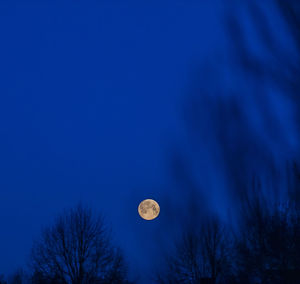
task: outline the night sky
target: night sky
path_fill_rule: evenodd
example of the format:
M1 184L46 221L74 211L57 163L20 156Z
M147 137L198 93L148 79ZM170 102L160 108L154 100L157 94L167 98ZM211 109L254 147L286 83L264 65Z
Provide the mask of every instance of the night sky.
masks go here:
M227 189L233 187L232 176L244 176L240 168L258 169L267 175L270 163L278 170L280 163L298 154L298 142L295 105L276 85L266 79L254 84L253 77L242 76L234 59L235 44L230 42L226 29L226 13L229 9L223 1L115 1L0 1L0 134L0 263L1 273L9 273L26 264L33 240L39 236L41 228L50 224L56 214L82 201L103 214L111 226L116 243L122 247L130 263L132 274L151 273L151 268L159 266L162 250L169 237L179 231L182 219L191 217L190 209L186 206L190 193L195 194L201 208L205 206L227 218L228 209L234 204L235 193ZM286 53L293 56L293 44L274 8L267 11L278 39L277 47L284 47ZM161 204L161 214L155 221L145 222L137 214L138 203L145 198L153 198ZM260 38L255 36L251 26L246 23L244 31L250 48L257 56L273 60L260 44ZM197 190L191 193L187 188L183 171L194 177ZM234 99L241 116L231 117L233 110L225 105ZM248 10L231 9L241 15ZM243 155L243 160L238 163L234 160ZM228 159L234 159L231 167Z

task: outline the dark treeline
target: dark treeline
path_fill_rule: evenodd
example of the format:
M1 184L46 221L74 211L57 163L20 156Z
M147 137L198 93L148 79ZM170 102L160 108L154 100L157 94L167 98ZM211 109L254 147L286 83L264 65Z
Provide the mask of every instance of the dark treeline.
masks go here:
M182 229L182 237L174 241L174 248L165 258L165 266L157 273L155 281L162 284L181 283L212 283L295 284L300 282L300 179L298 163L286 165L284 161L294 159L299 162L300 90L300 55L299 35L300 27L300 8L299 1L291 0L278 0L270 2L254 1L231 1L225 21L229 37L229 52L223 62L211 62L205 71L197 75L186 105L185 119L189 130L190 148L187 157L176 154L173 163L176 178L181 181L182 196L186 199L187 216ZM223 197L225 192L232 214L215 214L211 212L204 216L201 207L218 206L209 200L215 195ZM286 39L280 38L270 16L272 9L277 12L286 34ZM259 42L260 50L256 49L252 41ZM283 102L288 102L289 106L285 107ZM276 104L281 106L275 109ZM288 43L287 37L292 43Z
M6 279L0 278L0 284L67 284L90 284L94 283L103 284L132 283L128 280L127 273L127 266L125 262L124 257L120 249L112 244L110 231L105 224L102 216L97 216L91 209L80 204L74 208L66 211L57 217L52 225L43 230L41 236L33 245L30 258L27 269L20 269Z
M223 221L217 216L211 216L194 222L194 227L182 228L182 238L176 241L174 249L170 254L165 256L165 264L156 275L154 283L168 284L185 283L206 283L216 284L220 283L237 284L258 283L269 284L295 284L300 282L300 204L297 198L300 188L300 173L295 165L287 168L292 171L289 181L286 186L286 195L279 200L273 202L266 196L267 190L263 187L258 178L254 179L251 185L245 190L240 202L241 209L238 215L238 226ZM82 205L78 205L74 209L67 210L56 218L53 224L43 230L39 239L33 244L29 264L27 269L17 271L12 275L0 278L0 284L84 284L101 283L106 284L121 283L133 283L128 280L126 262L120 250L112 244L108 228L104 224L103 218L93 213L91 209Z
M182 238L176 242L173 252L166 256L166 266L157 274L156 282L161 284L182 283L209 283L214 284L218 283L241 284L253 283L272 284L293 284L300 283L300 204L294 197L299 194L300 186L300 177L299 172L295 166L293 172L293 177L289 182L286 189L287 195L279 200L270 202L265 190L258 179L254 179L252 184L245 192L241 201L241 208L238 219L238 225L226 223L216 216L211 216L194 224L192 228L184 228Z

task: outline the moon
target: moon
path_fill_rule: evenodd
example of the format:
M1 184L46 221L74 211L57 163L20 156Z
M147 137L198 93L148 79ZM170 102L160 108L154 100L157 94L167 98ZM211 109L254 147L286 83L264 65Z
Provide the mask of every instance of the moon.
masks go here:
M160 207L158 203L154 200L150 199L145 199L139 204L138 208L138 212L141 218L145 219L146 220L152 220L158 217L158 216L160 212Z

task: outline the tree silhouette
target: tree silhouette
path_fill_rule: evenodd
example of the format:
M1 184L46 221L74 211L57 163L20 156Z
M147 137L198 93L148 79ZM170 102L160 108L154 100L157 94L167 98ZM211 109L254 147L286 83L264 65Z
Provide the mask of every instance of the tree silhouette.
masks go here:
M43 283L85 284L94 283L129 283L127 279L125 262L119 249L112 246L109 238L109 234L102 217L94 215L90 209L79 204L76 208L66 211L56 219L53 225L43 231L40 240L35 243L32 249L31 260L31 265L33 269L32 283Z
M249 193L244 201L243 206L242 224L240 230L241 233L236 243L236 257L237 277L238 283L279 283L285 283L294 284L299 283L300 275L300 259L299 255L300 249L300 216L296 206L292 200L282 203L267 202L261 187L260 183L254 183L254 190Z
M7 284L7 283L4 278L4 275L0 274L0 284Z
M29 284L29 280L26 273L23 269L17 269L15 272L8 277L8 284Z
M23 283L22 274L18 273L17 273L15 274L11 277L11 278L8 283L11 284L21 284Z
M189 207L187 211L194 212L193 208L200 208L201 185L211 185L212 190L222 188L233 195L229 205L233 208L234 222L238 220L234 249L231 245L231 238L220 239L212 237L224 234L208 233L222 231L222 226L208 226L200 232L189 231L177 246L173 255L167 257L166 272L158 275L158 283L201 283L207 281L215 281L221 283L264 283L275 283L289 284L300 283L300 217L299 205L300 195L299 170L294 177L293 169L287 169L293 175L293 188L281 186L285 183L285 162L299 158L300 101L299 97L300 85L300 2L296 0L275 0L274 2L254 1L233 1L236 6L243 5L246 9L247 21L244 13L238 13L234 6L227 5L233 10L228 14L227 25L230 37L229 63L220 80L218 70L224 67L218 62L212 65L198 76L186 104L185 118L191 138L190 151L186 151L192 161L179 167L176 176L187 176L189 182L182 187L194 206ZM282 27L293 43L287 44L284 38L278 39L278 34L270 19L276 9L279 14L277 21L283 20ZM246 189L254 173L259 173L263 183L255 182L250 193ZM196 164L198 172L202 173L201 179L190 179ZM218 256L215 252L229 251L233 250L233 255ZM192 221L195 227L199 226L199 220L193 220ZM229 78L229 86L222 77ZM192 163L198 158L199 163ZM239 205L243 211L238 210Z
M162 284L171 283L224 283L231 273L230 257L231 249L231 239L225 226L222 225L218 219L211 219L205 222L198 231L194 230L185 234L176 246L174 254L167 257L166 263L167 263L165 272L158 274L157 281Z

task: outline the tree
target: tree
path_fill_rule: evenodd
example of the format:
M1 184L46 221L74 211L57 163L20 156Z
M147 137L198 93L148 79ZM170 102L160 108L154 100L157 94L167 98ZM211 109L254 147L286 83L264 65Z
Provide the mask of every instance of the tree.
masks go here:
M4 278L5 278L4 275L0 274L0 284L7 284L7 283Z
M43 231L40 240L35 243L32 249L31 260L31 264L33 271L32 282L38 284L38 283L75 284L104 283L127 283L125 262L119 249L112 246L110 240L108 231L104 224L103 218L93 214L91 209L78 204L76 208L66 211L56 219L53 225Z
M9 284L21 284L23 283L22 274L16 273L11 277L10 281L9 279Z
M8 284L25 284L29 283L28 275L27 274L22 268L18 269L8 277Z
M188 283L192 284L197 283L224 283L231 273L230 257L231 247L230 248L231 239L226 228L222 225L218 219L212 219L204 223L203 223L199 231L191 231L185 234L180 242L176 246L174 254L168 257L167 258L166 272L158 274L157 279L158 282L163 284L172 283Z
M284 283L295 284L299 282L300 276L300 259L299 255L300 249L300 216L296 206L292 200L284 203L267 203L261 188L258 182L245 200L243 208L244 212L242 215L243 223L240 229L241 233L236 243L236 257L237 277L238 283L262 283L266 284L270 283Z

